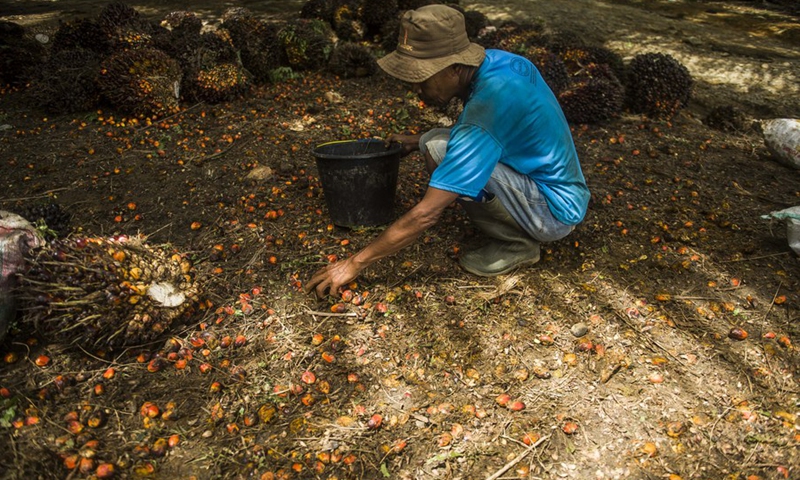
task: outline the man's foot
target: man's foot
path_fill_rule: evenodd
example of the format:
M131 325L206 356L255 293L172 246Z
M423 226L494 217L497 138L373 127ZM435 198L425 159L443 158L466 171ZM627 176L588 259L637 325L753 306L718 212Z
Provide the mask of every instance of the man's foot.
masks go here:
M500 275L522 266L537 263L540 258L540 243L531 239L520 239L519 241L511 242L493 240L485 246L466 253L459 261L460 265L467 271L479 276L490 277Z

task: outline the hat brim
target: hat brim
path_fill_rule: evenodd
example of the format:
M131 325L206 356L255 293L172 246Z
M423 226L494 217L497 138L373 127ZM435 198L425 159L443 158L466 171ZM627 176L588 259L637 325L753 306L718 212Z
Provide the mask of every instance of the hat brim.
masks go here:
M470 43L469 47L459 53L437 58L424 59L418 58L396 51L388 54L377 61L380 67L388 74L402 81L413 83L421 83L452 64L462 64L470 66L479 66L485 58L485 48L475 43Z

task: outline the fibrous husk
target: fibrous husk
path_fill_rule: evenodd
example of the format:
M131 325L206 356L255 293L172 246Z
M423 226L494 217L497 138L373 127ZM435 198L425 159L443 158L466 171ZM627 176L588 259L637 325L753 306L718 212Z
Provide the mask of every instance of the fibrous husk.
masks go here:
M635 113L642 113L655 118L670 118L682 108L686 106L691 96L693 81L688 69L672 56L660 53L648 53L637 55L632 59L628 67L626 87L628 107Z
M20 326L31 326L44 336L56 340L102 348L145 343L157 337L169 328L179 318L191 315L199 305L199 290L190 261L181 255L147 245L142 238L117 237L113 238L78 237L53 241L41 248L32 252L26 260L26 272L19 277L19 284L15 294L21 306Z
M137 115L164 115L177 111L181 77L181 71L178 63L164 52L154 49L138 49L118 52L102 62L98 83L102 96L114 107L126 113Z
M278 34L279 39L284 49L288 63L294 69L303 70L320 69L326 65L333 50L332 33L328 24L320 20L301 20L285 25Z
M348 42L343 42L336 46L329 62L328 67L331 72L343 78L363 77L372 75L376 72L378 67L376 60L368 48L360 44Z

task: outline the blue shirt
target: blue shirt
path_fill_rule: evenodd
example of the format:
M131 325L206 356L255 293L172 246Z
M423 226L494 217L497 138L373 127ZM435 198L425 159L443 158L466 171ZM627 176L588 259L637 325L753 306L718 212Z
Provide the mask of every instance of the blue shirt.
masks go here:
M433 173L429 186L476 199L488 181L497 163L503 163L520 173L528 176L535 182L554 217L566 225L575 225L584 219L590 196L580 165L568 124L554 95L532 63L523 57L499 50L487 50L485 59L473 76L471 93L457 122L452 128L445 157Z

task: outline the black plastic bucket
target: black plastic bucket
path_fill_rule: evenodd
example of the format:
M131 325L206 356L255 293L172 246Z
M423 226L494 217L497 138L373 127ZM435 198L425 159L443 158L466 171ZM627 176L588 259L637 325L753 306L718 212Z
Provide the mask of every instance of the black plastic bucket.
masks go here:
M378 139L358 140L332 142L319 145L312 152L315 157L324 195L332 221L336 225L345 227L382 225L392 221L394 213L394 204L400 161L401 144L394 144L387 148L384 142Z

